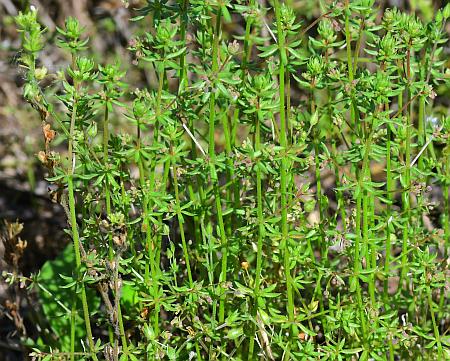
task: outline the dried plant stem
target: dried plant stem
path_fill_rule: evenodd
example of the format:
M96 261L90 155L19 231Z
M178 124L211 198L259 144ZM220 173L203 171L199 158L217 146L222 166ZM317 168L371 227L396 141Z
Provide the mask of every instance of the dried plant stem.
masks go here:
M103 125L103 156L104 166L107 167L109 166L109 154L108 149L109 143L109 114L108 99L105 99L105 103ZM126 339L123 322L120 301L115 305L117 310L120 333L121 340L123 349L126 354L128 351L127 341ZM107 217L111 215L111 194L108 177L105 177L105 193L106 213ZM113 233L109 232L108 237L109 248L108 253L110 262L114 259L113 240L112 234Z

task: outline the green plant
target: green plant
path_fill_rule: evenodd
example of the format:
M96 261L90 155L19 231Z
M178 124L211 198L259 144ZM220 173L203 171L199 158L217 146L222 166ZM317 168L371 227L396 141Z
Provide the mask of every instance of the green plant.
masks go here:
M35 344L33 356L39 359L96 359L117 360L190 359L376 360L449 358L450 354L448 331L449 304L445 296L449 237L449 113L433 101L449 82L443 59L446 20L450 17L449 4L426 24L418 16L390 8L379 15L373 0L344 1L322 6L322 15L309 26L301 23L290 5L274 0L267 9L256 1L150 1L136 13L135 22L143 21L144 30L129 42L129 49L135 60L132 65L96 64L89 54L89 44L77 20L70 18L59 32L58 45L70 53L71 64L57 74L55 83L45 91L40 83L49 76L45 68L36 66L45 38L35 9L15 18L22 36L22 64L27 70L24 97L41 114L46 149L38 154L67 214L74 257L62 257L74 274L61 274L68 288L78 290L73 300L58 288L52 290L70 314L71 340ZM148 86L127 85L127 73L137 68L154 74ZM223 28L240 16L245 27L233 42ZM87 301L87 287L103 301L96 311ZM81 307L88 349L81 348L80 331L79 303ZM51 146L56 130L67 144L67 152ZM431 186L443 194L443 204L435 204L431 197ZM37 284L49 283L45 266ZM436 207L443 215L432 220L431 207ZM49 323L56 333L62 333L61 326ZM43 306L47 317L53 317L47 306Z

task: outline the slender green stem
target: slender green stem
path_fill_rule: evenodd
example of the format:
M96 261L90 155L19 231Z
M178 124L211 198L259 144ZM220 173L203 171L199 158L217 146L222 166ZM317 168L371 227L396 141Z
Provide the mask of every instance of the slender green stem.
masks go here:
M74 176L76 156L73 149L73 144L75 131L75 127L78 103L79 83L74 79L75 94L73 100L70 127L70 134L68 144L69 163L67 172L68 190L70 220L75 256L75 261L77 276L78 280L80 276L81 260L80 242L77 223L73 178ZM90 316L84 283L80 281L82 307L83 311L87 337L92 359L97 361L97 357L95 353L95 346L93 340L90 321ZM72 68L75 69L76 58L74 54L72 57Z
M360 313L363 337L365 342L367 341L367 332L364 311L362 303L362 294L359 277L361 265L360 262L360 246L362 242L361 221L361 215L362 211L361 207L364 193L363 186L366 179L366 176L369 170L369 164L372 141L372 131L367 136L364 148L364 156L357 186L356 205L356 236L354 250L354 279L357 295L357 300Z
M105 99L104 115L103 122L103 157L104 165L107 165L109 161L108 157L108 153L109 131L109 111L108 104L109 100ZM109 206L107 202L107 207L110 207L110 200L109 193L107 197L106 195L107 201L109 198Z
M369 257L369 218L370 196L366 190L360 190L363 194L363 219L362 223L363 229L363 241L362 254L364 259L366 263L366 268L372 268L371 260ZM375 304L375 286L371 275L370 280L371 280L368 285L370 298L373 305ZM361 175L361 177L365 177L364 182L370 182L370 169L366 169L369 171L365 175Z
M184 218L182 214L178 180L178 169L175 157L172 158L172 173L173 181L175 196L176 210L180 233L184 258L186 264L186 268L188 277L189 286L192 291L194 286L191 268L190 262L189 251L187 245L185 233L184 222ZM195 340L195 344L197 357L197 360L202 360L199 345L197 340ZM170 147L170 152L172 156L174 156L174 148L172 143ZM196 298L194 295L191 300L196 303Z
M254 295L255 299L253 309L253 316L258 318L258 311L261 277L262 263L263 243L265 235L263 208L262 185L262 180L261 167L256 163L256 193L258 227L257 244L256 267L255 281L254 286ZM255 127L254 148L257 153L261 150L261 121L263 120L261 110L258 109L256 118ZM253 360L254 350L254 344L256 337L257 339L256 327L254 327L254 335L250 338L248 358Z
M281 214L281 220L282 240L281 247L284 253L284 260L283 260L287 293L287 308L288 320L291 325L291 338L297 334L297 328L295 324L294 311L294 302L292 280L290 268L290 263L291 259L289 247L289 231L287 217L288 212L287 191L288 187L287 183L289 163L288 157L284 156L281 161L280 172ZM277 38L280 57L279 58L279 72L278 76L279 86L279 100L280 132L280 146L287 152L287 137L285 101L285 69L287 56L285 46L285 35L282 26L280 4L278 0L274 0L274 4L277 27ZM290 342L287 351L287 358L289 360Z
M183 0L180 16L181 17L180 22L181 23L180 30L180 37L184 46L186 46L186 32L188 24L188 16L189 0ZM187 79L188 68L186 65L186 52L183 52L180 57L180 82L178 90L179 94L188 89L188 77ZM201 245L201 230L199 217L196 213L193 217L194 229L194 240L196 245ZM199 201L196 195L193 184L189 183L187 187L190 200L195 204ZM194 139L191 139L191 146L190 153L192 159L197 159L197 154L196 145ZM195 133L193 119L189 119L188 126L193 135ZM198 176L197 179L197 185L199 188L201 183ZM157 257L158 261L159 264L159 257Z
M356 73L358 65L358 60L361 48L362 43L363 33L365 26L365 20L363 17L360 21L360 25L359 28L357 41L354 53L354 57L352 72L353 70L353 76L357 74ZM347 22L346 24L346 32L347 30Z
M433 330L438 350L438 359L444 359L443 356L443 350L439 330L437 325L436 320L433 304L432 295L430 285L428 285L427 294L428 301L432 322Z
M393 189L394 183L392 170L391 151L391 143L392 133L390 124L387 124L386 155L386 184L387 198L389 202L386 209L386 234L385 257L384 272L385 276L384 285L384 298L387 303L388 299L388 289L390 272L391 254L391 250L392 246L391 243L392 211L392 207L391 202L393 202ZM385 106L385 111L389 110L389 106L387 103Z
M393 344L392 336L390 337L389 338L389 361L394 361L395 359L395 354Z
M228 123L228 113L224 112L222 118L222 124L224 132L225 138L225 149L227 153L227 169L226 176L227 184L231 185L226 188L226 206L231 205L233 200L235 180L235 172L233 163L232 152L232 144L231 138L230 127ZM235 223L235 212L233 212L227 216L226 223L226 227L227 237L231 237L233 232L233 226Z
M447 142L445 154L445 180L443 186L442 186L444 210L443 213L442 218L444 233L444 248L443 259L448 259L448 248L450 244L450 196L449 192L450 172L450 137L447 137ZM447 298L445 292L445 286L442 286L440 290L439 311L438 316L440 320L444 317L445 303Z
M165 69L158 73L158 88L156 97L155 122L153 133L153 144L157 144L159 140L159 129L161 125L160 120L162 107L161 106L163 87L164 89L164 77ZM150 169L150 189L151 191L155 189L157 159L154 157L151 162Z
M418 121L417 119L418 127L418 146L420 150L424 146L426 137L425 128L425 100L426 100L425 96L421 96L420 95L419 100ZM423 171L424 169L424 155L422 152L422 156L419 157L418 162L418 169ZM426 154L427 150L425 149L424 153Z
M352 53L351 42L350 23L350 19L351 13L349 5L349 0L345 0L345 29L346 43L347 61L349 80L351 83L353 80L354 75L353 68Z
M319 228L321 234L319 240L319 244L320 254L322 259L326 260L326 256L327 250L325 243L323 240L324 231L323 230L322 221L325 219L324 214L324 209L322 199L323 198L322 193L321 167L320 160L320 131L319 126L316 125L313 130L314 134L314 156L315 168L316 190L316 196L319 213ZM311 110L312 116L316 116L315 113L319 111L315 107L314 92L312 89L311 100Z
M167 194L167 190L169 175L171 168L171 162L169 158L164 164L163 175L161 183L161 187L160 194L163 196ZM155 268L156 272L161 272L160 267L161 259L162 237L163 236L162 232L158 232L156 236L156 240L155 259L154 264L155 262ZM158 229L163 229L164 223L164 219L163 215L158 215Z
M75 291L74 290L74 294L71 312L70 317L71 317L70 322L70 361L74 361L75 359L75 354L74 356L75 350L75 338L76 324L75 326L76 320L76 307L77 299Z
M193 279L191 270L189 252L187 245L186 240L184 225L184 219L181 210L181 204L179 192L178 177L178 170L175 158L172 158L172 173L174 185L176 208L177 218L178 220L182 246L188 276L189 286L192 291L194 287ZM195 340L196 353L197 355L197 360L202 360L199 345L197 340ZM173 147L171 144L170 151L173 154ZM196 302L195 296L191 301Z
M182 10L180 14L181 18L180 25L180 37L184 47L186 45L186 32L188 21L188 14L189 0L183 0L182 5ZM187 86L187 77L186 56L186 52L183 52L180 57L180 89L185 89Z
M223 217L222 204L219 188L218 176L215 165L215 99L215 92L211 92L210 96L209 111L209 149L210 173L211 181L213 185L215 201L221 244L222 258L221 265L220 282L223 287L226 282L227 278L228 246L228 242L225 229ZM219 6L216 16L216 20L213 47L212 60L212 72L215 76L219 68L219 45L221 26L221 9ZM224 291L220 294L219 315L219 323L223 323L225 318L225 309L226 295ZM217 81L215 78L213 84Z
M72 235L75 253L75 259L78 276L81 265L81 261L80 244L79 235L77 225L75 206L74 190L73 179L73 174L69 174L68 177L69 210L70 214L70 220L72 232ZM98 361L97 357L95 353L95 347L93 339L90 321L90 316L84 283L82 282L80 283L81 293L81 298L84 317L86 332L91 356L94 361Z
M408 47L406 57L406 75L408 84L406 89L407 99L407 105L409 101L409 110L406 111L406 120L405 127L406 131L405 142L405 160L403 178L403 191L402 195L403 209L406 218L406 222L403 226L403 236L402 249L401 268L400 281L399 283L401 289L402 285L402 281L405 279L408 268L408 247L410 232L411 217L410 204L411 169L410 165L411 163L411 129L412 127L410 115L412 111L412 103L410 102L411 96L409 85L411 78L411 67L410 63L411 59L411 44L408 44Z
M155 294L158 294L159 285L158 281L160 272L159 269L159 262L157 262L157 250L158 236L153 235L150 226L149 220L147 218L146 240L146 244L152 277L152 282ZM156 99L156 107L155 111L156 115L156 119L153 131L153 144L157 144L159 140L159 129L161 125L160 119L161 115L161 109L162 95L164 84L164 76L165 72L164 68L158 73L158 87ZM155 191L156 186L157 164L157 159L155 155L150 162L150 178L149 182L150 192ZM159 300L155 301L154 325L154 329L157 334L159 333L159 315L161 306ZM150 198L146 197L146 204L147 212L151 207ZM146 273L148 276L148 261L146 264Z
M286 69L285 76L286 98L286 126L288 134L287 143L287 144L291 144L292 140L293 130L293 123L291 120L291 89L290 72L288 66ZM314 98L314 93L313 96Z
M178 170L175 159L172 162L172 174L174 185L175 198L176 206L176 210L179 226L182 245L183 253L185 259L187 274L188 276L189 286L192 290L193 286L193 281L190 263L189 253L186 241L186 238L184 228L184 219L181 210L181 205L179 191L178 181L178 177L177 172ZM173 148L171 146L171 152L173 152Z
M353 87L354 73L353 67L352 52L351 41L352 43L350 28L350 23L351 11L350 7L349 0L345 0L345 32L346 42L347 62L349 82L350 86ZM359 124L356 124L356 108L354 104L353 93L352 89L350 112L350 123L354 128L356 132L359 128ZM354 140L358 135L354 132L352 136Z
M141 152L142 145L140 124L140 120L138 120L137 129L137 133L136 152L139 154L137 164L139 171L139 182L142 189L145 185L145 168L143 156ZM147 202L148 201L144 200L143 209L143 223L145 232L148 239L150 233L148 217ZM150 267L149 262L145 262L145 267L144 276L145 284L149 285L149 281ZM147 239L146 244L148 245L149 241Z
M243 79L245 79L246 73L248 70L248 64L250 60L251 55L252 45L250 38L252 27L254 20L253 16L249 15L246 19L246 25L244 39L244 52L242 60L242 68L243 70L242 75ZM249 7L254 7L255 3L253 2L256 0L249 0Z
M444 245L444 258L446 259L448 255L448 247L450 244L450 196L449 192L450 172L450 135L447 139L447 147L446 145L447 150L445 168L446 179L445 183L443 187L444 209L443 219L444 225L444 236L445 240Z
M149 214L149 202L148 195L144 193L142 206L143 220L143 227L145 234L145 246L147 250L148 259L145 261L144 282L147 287L150 287L150 273L152 276L153 287L157 290L158 284L158 279L155 265L156 261L155 250L153 247L151 226ZM141 142L141 133L139 121L138 120L137 131L137 137L136 152L140 152L137 163L139 171L139 180L140 186L144 189L146 189L146 183L145 178L146 176L144 160L141 150L142 145ZM156 334L159 332L159 302L155 300L155 309L153 315L153 326Z
M337 198L338 204L337 206L340 214L343 232L346 233L347 229L347 221L345 205L345 201L342 190L338 189L342 186L341 178L340 180L339 164L335 161L333 164L336 182L336 187L338 188L337 193ZM332 148L333 158L336 159L338 153L336 148L336 144L334 141L332 144Z
M119 330L122 344L123 352L126 354L128 354L128 345L125 331L120 301L120 297L119 300L119 301L116 306L117 308L117 313L119 326Z
M253 44L251 39L252 27L254 20L253 16L249 15L246 19L246 23L244 39L244 51L242 59L242 70L241 79L244 85L245 84L249 70L249 65L251 58ZM227 141L227 152L230 154L231 149L236 146L236 137L238 122L240 115L240 108L236 105L231 120L229 130L224 127L225 135L227 135L227 129L229 132L229 146ZM234 209L237 211L240 207L239 179L232 174L230 174L232 182L233 204ZM233 212L232 219L237 228L237 222L238 220L235 214L237 212ZM249 0L249 7L255 7L255 0ZM232 172L234 173L234 167L231 167Z

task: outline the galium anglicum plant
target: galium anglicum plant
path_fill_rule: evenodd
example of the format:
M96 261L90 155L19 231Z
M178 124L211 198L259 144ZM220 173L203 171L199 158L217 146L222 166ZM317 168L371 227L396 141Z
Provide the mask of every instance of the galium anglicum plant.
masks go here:
M445 25L450 15L450 4L426 23L415 14L387 8L381 15L373 0L332 2L310 26L301 22L289 4L274 0L263 7L259 1L148 1L133 20L143 26L129 44L131 66L97 63L91 58L89 41L77 19L69 18L57 34L57 44L69 54L70 64L60 69L53 84L45 89L40 84L51 75L38 61L47 36L34 9L15 17L22 40L21 64L27 70L23 96L40 113L46 148L39 154L58 201L66 210L72 257L62 258L67 266L52 294L60 306L46 327L58 337L50 338L44 331L39 342L27 341L38 360L195 360L407 360L442 360L450 358L448 283L450 151L450 116L435 100L439 87L448 84L448 73L444 72ZM127 72L135 68L150 74L147 86L127 83ZM51 261L31 282L45 287ZM242 22L242 33L226 33L225 24ZM50 146L55 137L67 147Z

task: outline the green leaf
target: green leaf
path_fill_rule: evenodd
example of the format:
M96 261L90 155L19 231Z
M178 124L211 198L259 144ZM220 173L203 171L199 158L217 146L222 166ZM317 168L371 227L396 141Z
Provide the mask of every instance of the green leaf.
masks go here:
M270 45L272 46L264 47L265 51L264 51L258 55L259 57L263 58L268 57L272 55L278 50L278 46L276 45Z
M232 339L236 339L242 335L243 333L243 328L241 327L237 328L234 328L229 330L227 334L227 338Z
M312 337L316 336L318 334L313 331L307 328L301 323L297 323L297 324L302 331L306 334Z
M253 294L253 290L245 286L244 286L238 282L235 282L235 284L238 290L239 291L244 295L246 295Z
M223 17L225 21L226 22L228 23L232 21L231 16L226 6L221 6L221 9Z
M170 59L178 57L184 53L186 49L186 47L184 47L180 49L173 53L169 54L166 58L166 59Z
M341 353L346 354L355 354L360 352L364 349L360 347L358 348L348 349L344 350L346 349L340 351Z
M281 294L279 293L271 292L275 289L276 285L277 284L273 284L266 288L262 290L261 289L260 295L261 297L268 298L274 298L279 296Z

